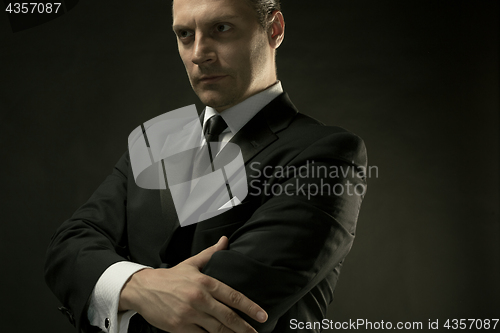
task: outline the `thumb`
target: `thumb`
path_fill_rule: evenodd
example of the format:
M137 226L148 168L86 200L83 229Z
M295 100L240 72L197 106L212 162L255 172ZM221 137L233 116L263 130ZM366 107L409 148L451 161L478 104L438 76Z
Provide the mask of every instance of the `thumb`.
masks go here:
M210 259L215 252L226 249L228 244L228 239L226 236L222 236L216 244L202 251L196 255L192 257L185 260L184 263L194 266L201 270Z

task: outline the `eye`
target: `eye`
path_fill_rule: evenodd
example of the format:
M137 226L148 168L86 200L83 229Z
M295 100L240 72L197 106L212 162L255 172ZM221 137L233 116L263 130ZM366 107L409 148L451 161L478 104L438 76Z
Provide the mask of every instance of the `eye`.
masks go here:
M231 26L227 24L219 24L216 26L216 30L219 32L225 32L231 29Z
M178 33L178 37L182 39L185 39L190 37L194 35L195 34L191 32L186 30L180 30Z

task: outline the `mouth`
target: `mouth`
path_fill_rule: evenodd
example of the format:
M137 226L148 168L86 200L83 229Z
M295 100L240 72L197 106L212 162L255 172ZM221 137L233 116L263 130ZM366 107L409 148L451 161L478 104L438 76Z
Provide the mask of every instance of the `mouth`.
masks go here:
M199 83L210 84L218 82L229 76L225 75L211 75L209 76L203 76L198 79L198 81Z

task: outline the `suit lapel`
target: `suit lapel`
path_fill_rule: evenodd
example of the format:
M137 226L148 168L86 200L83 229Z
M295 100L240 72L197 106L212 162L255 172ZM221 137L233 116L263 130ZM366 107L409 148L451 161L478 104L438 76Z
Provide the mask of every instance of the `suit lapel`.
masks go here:
M241 150L245 165L255 156L265 148L278 139L277 133L289 126L294 117L298 112L286 93L282 93L267 105L260 111L237 133L233 137L229 142L238 145ZM162 256L167 251L171 251L174 249L167 249L175 232L180 226L173 202L171 194L169 189L160 191L163 215L168 223L168 230L167 239L163 247ZM228 153L223 147L217 158L223 158ZM223 213L210 219L225 218Z
M233 137L229 142L238 145L241 149L245 165L256 155L263 149L273 142L278 139L277 133L287 127L298 112L286 93L282 93L267 105L259 112L237 133ZM222 149L219 155L224 154L224 149Z

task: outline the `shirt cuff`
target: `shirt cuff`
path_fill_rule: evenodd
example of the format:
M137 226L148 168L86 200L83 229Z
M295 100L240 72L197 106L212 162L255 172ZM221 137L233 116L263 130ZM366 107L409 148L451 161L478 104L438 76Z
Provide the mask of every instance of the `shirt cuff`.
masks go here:
M91 325L99 327L102 331L110 333L118 333L127 332L130 318L137 312L132 311L128 311L118 314L118 309L121 290L130 277L139 270L149 267L131 262L125 261L114 263L106 269L97 282L91 295L87 314Z

